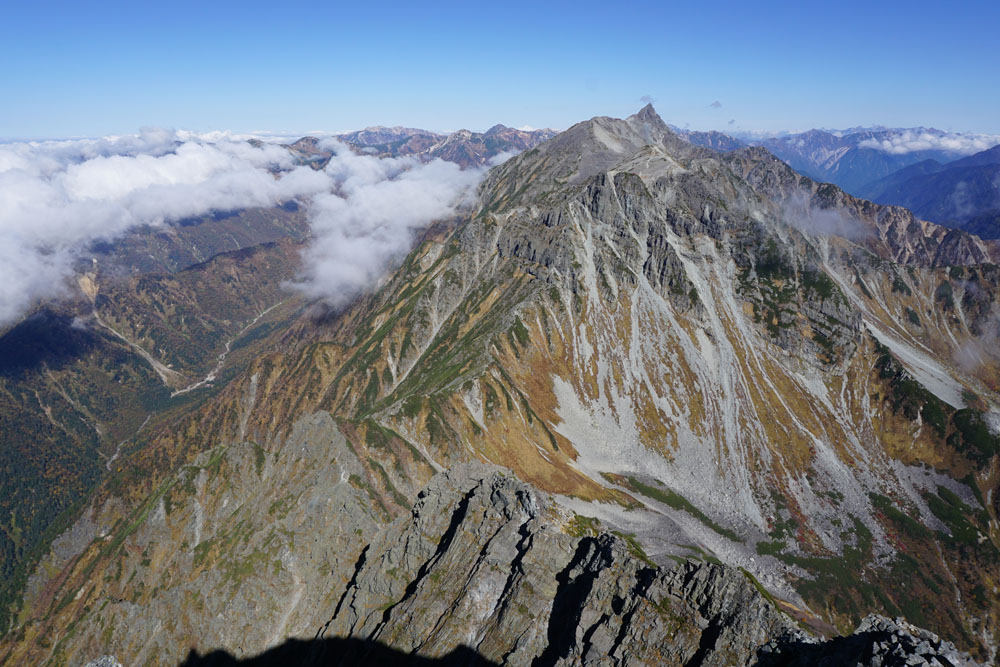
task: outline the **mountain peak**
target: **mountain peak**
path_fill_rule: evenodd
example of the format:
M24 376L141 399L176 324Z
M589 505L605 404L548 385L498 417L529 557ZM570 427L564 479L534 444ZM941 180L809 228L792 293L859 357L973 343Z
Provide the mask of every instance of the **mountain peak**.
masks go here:
M651 103L645 106L636 113L626 119L627 122L633 125L639 125L654 128L659 131L670 131L669 127L658 114Z
M624 120L647 144L660 144L667 137L675 134L656 112L652 104L648 104L637 113Z
M664 123L656 111L652 103L648 103L634 115L631 118L642 121Z

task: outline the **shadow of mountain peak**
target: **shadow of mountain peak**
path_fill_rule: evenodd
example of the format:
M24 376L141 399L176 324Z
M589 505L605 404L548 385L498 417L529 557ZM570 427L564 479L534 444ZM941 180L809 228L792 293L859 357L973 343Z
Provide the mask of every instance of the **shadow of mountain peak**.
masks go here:
M378 665L403 665L409 667L490 667L496 664L484 658L473 649L462 646L439 658L432 658L415 655L392 648L376 641L352 638L329 638L312 640L291 639L257 656L238 658L223 650L218 650L202 655L193 649L179 667L285 667L289 666L322 667Z

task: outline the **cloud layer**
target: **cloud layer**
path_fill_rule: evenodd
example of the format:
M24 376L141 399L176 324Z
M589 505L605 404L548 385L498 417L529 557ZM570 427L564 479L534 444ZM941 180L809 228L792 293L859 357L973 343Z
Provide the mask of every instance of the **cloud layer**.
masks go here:
M860 142L859 147L876 149L892 154L905 154L918 151L935 150L951 152L963 155L968 155L986 150L1000 143L1000 136L996 135L964 134L955 134L934 132L925 130L905 130L889 137L882 139L870 139Z
M391 261L408 251L416 229L452 213L456 206L470 201L485 170L464 170L439 160L424 164L414 159L384 159L357 155L333 139L324 144L336 152L323 172L294 164L291 154L281 145L246 141L246 137L217 132L205 135L152 128L133 135L92 140L0 144L0 328L16 321L39 301L65 294L74 263L93 240L109 240L138 225L158 225L219 210L272 206L294 198L309 206L314 240L305 253L303 271L296 289L339 307L377 279Z
M210 142L200 136L156 129L129 136L93 140L0 144L0 327L15 321L38 300L62 294L74 260L91 241L116 237L138 224L156 224L218 210L272 205L288 199L313 195L329 189L330 177L303 167L295 167L288 152L278 145L258 145L217 136Z
M308 296L321 299L335 307L341 307L380 277L388 265L406 253L411 246L415 231L429 222L452 214L459 205L472 203L476 188L484 173L481 169L462 170L455 164L439 160L423 163L411 158L380 158L354 154L344 145L332 139L323 142L324 147L336 152L325 170L335 183L334 192L318 195L313 199L310 211L312 222L313 238L305 254L302 280L295 287Z

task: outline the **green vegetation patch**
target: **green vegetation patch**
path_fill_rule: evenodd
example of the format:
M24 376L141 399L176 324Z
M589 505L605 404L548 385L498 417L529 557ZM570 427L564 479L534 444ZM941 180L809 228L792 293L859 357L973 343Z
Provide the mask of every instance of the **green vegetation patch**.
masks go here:
M913 539L925 539L931 537L931 531L922 524L897 508L889 498L875 493L870 493L869 496L875 508L879 510L898 530Z
M266 454L262 446L256 443L253 443L255 469L258 477L262 476L264 465L266 461Z
M630 553L635 557L650 565L655 567L656 565L646 554L641 544L634 534L612 531L612 534L622 539L626 544Z
M980 532L969 517L974 515L973 510L960 499L955 493L943 486L938 486L936 495L927 492L924 496L932 513L947 526L951 534L951 539L970 546L977 546L980 542Z
M741 538L733 531L718 525L685 498L679 494L669 489L661 489L643 483L630 475L627 479L630 487L640 494L664 504L676 510L686 512L717 533L735 542L742 542Z
M887 347L875 340L876 351L878 355L875 366L880 378L889 384L889 400L894 413L902 413L907 419L915 420L919 417L933 428L940 438L945 438L947 431L947 412L950 408L911 376L894 357Z
M950 281L944 281L938 285L934 293L934 301L947 311L954 311L955 306L953 289Z
M600 520L593 517L589 517L576 514L573 518L566 526L566 533L574 537L578 537L597 536L600 532Z

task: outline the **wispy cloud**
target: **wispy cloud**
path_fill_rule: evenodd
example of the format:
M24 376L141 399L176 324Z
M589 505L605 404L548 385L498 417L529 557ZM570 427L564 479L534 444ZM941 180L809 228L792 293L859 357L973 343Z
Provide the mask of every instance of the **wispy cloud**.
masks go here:
M976 153L990 148L1000 143L1000 135L939 133L923 130L905 130L884 139L869 139L861 142L859 146L863 148L872 148L892 154L904 154L918 151L933 150L946 151L964 155Z
M712 103L708 105L709 107L715 109L719 109L723 106L721 102L717 100L712 102Z
M785 199L782 205L782 216L786 223L808 234L816 236L838 236L855 241L860 241L872 235L874 231L862 222L834 208L822 208L815 205L812 193L807 190L798 190Z

